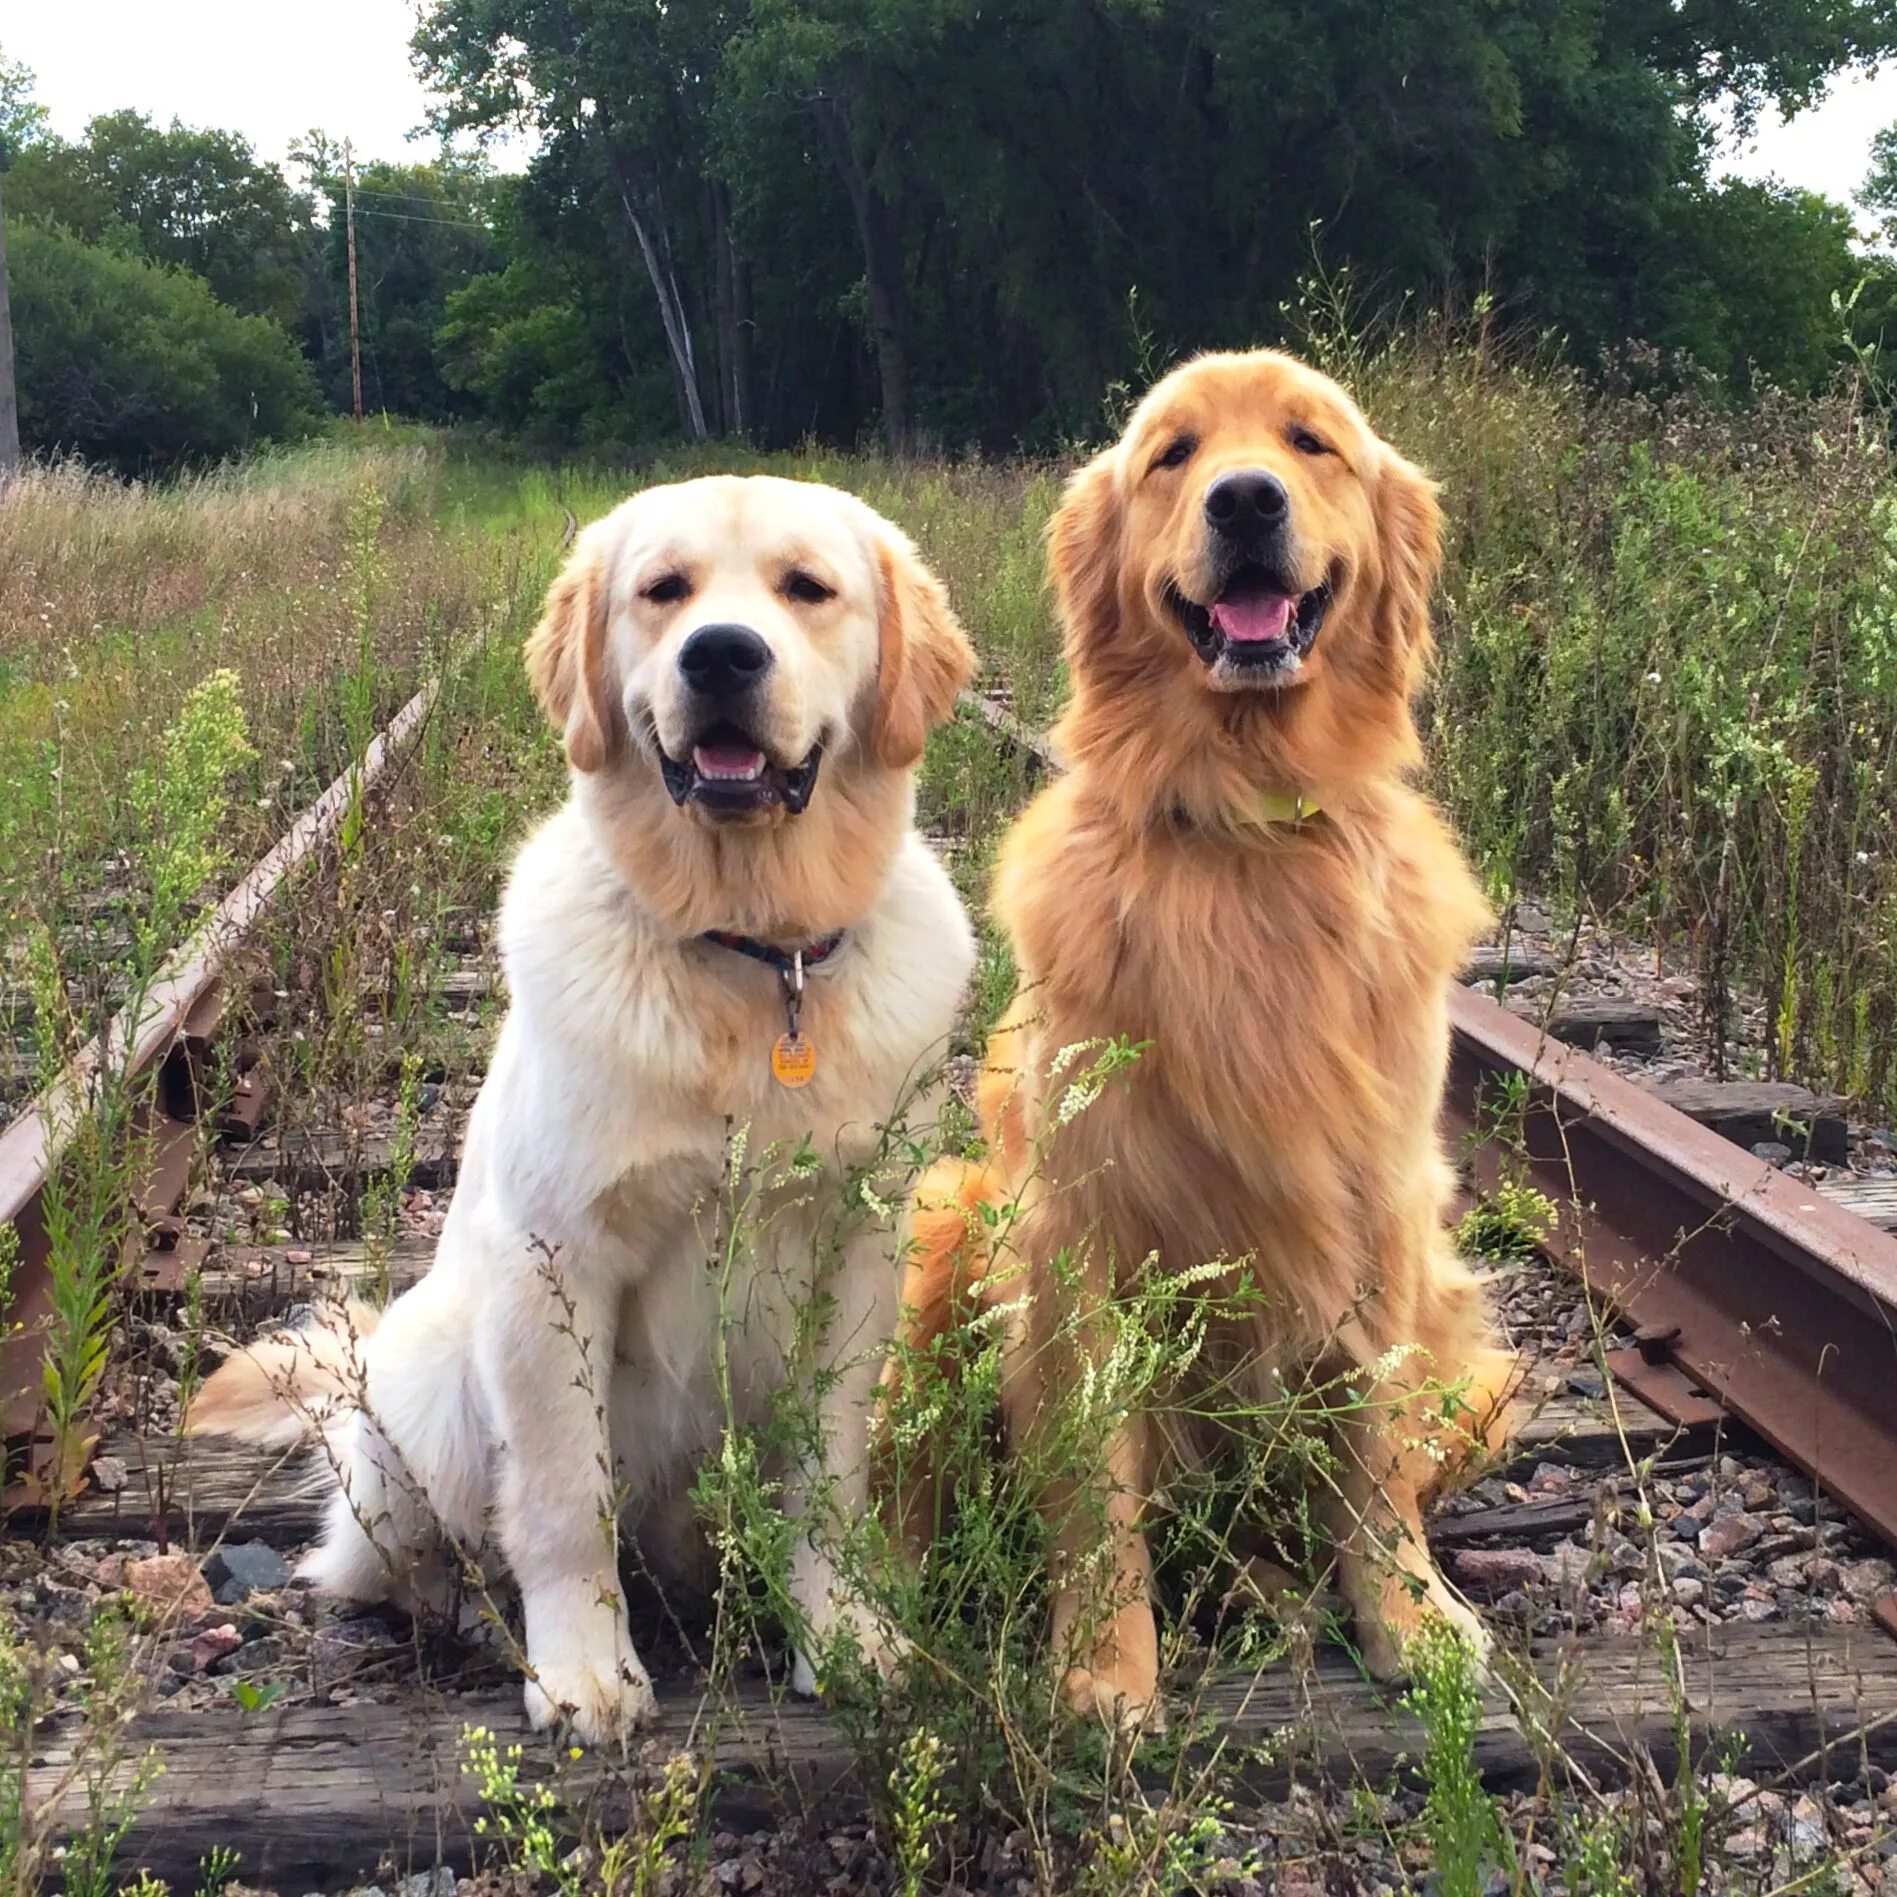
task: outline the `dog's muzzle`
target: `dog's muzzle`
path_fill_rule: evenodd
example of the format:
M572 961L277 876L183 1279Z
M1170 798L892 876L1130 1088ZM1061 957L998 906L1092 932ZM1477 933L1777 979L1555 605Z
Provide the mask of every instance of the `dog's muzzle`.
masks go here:
M661 776L676 805L698 807L714 817L731 818L760 815L779 808L793 816L806 808L815 785L823 747L816 744L799 763L773 760L751 733L757 702L774 662L768 643L751 628L733 623L699 627L686 638L676 662L693 712L694 735L683 756L675 757L660 747Z
M1282 481L1266 469L1229 472L1212 483L1204 498L1206 599L1192 598L1177 581L1167 584L1167 599L1199 658L1225 686L1279 685L1295 677L1318 636L1333 592L1329 580L1301 590L1290 576L1290 497Z

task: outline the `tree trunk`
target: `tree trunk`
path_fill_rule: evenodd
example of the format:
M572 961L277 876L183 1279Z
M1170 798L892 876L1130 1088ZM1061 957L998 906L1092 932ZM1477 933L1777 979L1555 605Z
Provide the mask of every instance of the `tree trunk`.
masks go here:
M722 420L725 432L745 439L753 433L756 425L753 385L749 266L738 256L731 229L729 190L723 183L714 181L709 187L715 261L716 302Z
M637 244L657 302L683 426L692 440L704 441L708 435L689 318L671 260L671 250L662 201L656 189L642 190L633 167L607 127L602 127L602 145L621 207Z
M729 189L722 182L711 185L717 272L721 375L728 432L743 438L752 438L758 427L755 381L751 266L738 252L731 225Z
M903 457L911 452L913 441L908 358L909 302L903 269L901 239L894 212L880 192L869 186L863 221L869 307L877 339L886 446L892 456Z
M720 434L728 436L736 432L734 419L737 404L732 375L734 346L732 307L733 291L730 254L725 231L723 194L715 181L706 182L706 203L711 234L713 263L713 323L717 352L717 426Z
M13 340L10 314L5 237L4 205L0 203L0 484L17 473L21 465Z
M819 102L818 111L834 159L850 198L864 258L866 289L881 386L884 439L890 455L901 458L909 454L913 439L908 352L909 306L900 229L895 212L856 153L846 102L829 94Z
M748 439L756 439L760 432L756 380L755 331L752 264L733 251L733 312L734 316L733 371L734 389L739 407L737 432Z

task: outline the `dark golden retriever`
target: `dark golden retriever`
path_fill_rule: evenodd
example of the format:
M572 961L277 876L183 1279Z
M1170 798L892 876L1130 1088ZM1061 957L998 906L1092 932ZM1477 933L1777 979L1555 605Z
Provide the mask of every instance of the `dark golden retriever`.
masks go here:
M1336 1454L1318 1506L1365 1661L1381 1677L1404 1670L1406 1640L1438 1614L1481 1652L1482 1628L1437 1572L1422 1535L1421 1503L1476 1443L1498 1435L1510 1374L1476 1278L1444 1231L1452 1181L1436 1126L1447 1053L1446 991L1488 911L1445 823L1409 782L1420 752L1410 704L1431 650L1428 607L1440 552L1433 484L1377 436L1336 383L1282 353L1207 355L1163 379L1114 445L1074 476L1052 527L1051 553L1074 692L1055 738L1069 770L1042 792L1003 844L993 897L1021 970L1021 989L991 1042L981 1091L986 1163L937 1167L918 1194L907 1302L912 1339L924 1345L951 1321L960 1290L983 1282L997 1303L993 1206L1008 1205L1007 1249L1024 1262L1031 1295L1014 1303L1003 1398L1010 1441L1028 1445L1085 1371L1092 1329L1059 1321L1051 1260L1078 1261L1085 1290L1109 1299L1155 1257L1171 1270L1224 1260L1223 1288L1249 1284L1257 1298L1215 1349L1255 1379L1339 1379L1361 1398L1328 1425ZM1045 1498L1054 1534L1055 1634L1070 1704L1136 1720L1154 1706L1159 1658L1142 1517L1179 1458L1209 1451L1186 1430L1135 1419L1114 1434L1106 1458L1109 1602L1090 1614L1079 1577L1099 1538L1063 1483ZM1067 1113L1059 1052L1106 1036L1148 1045L1129 1072L1083 1112Z

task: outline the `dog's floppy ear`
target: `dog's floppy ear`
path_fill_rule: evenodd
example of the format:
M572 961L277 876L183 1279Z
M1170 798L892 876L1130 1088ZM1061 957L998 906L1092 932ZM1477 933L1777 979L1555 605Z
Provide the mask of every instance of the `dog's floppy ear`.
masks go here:
M1116 451L1109 447L1072 476L1050 526L1049 547L1050 566L1065 627L1070 656L1111 633L1117 623L1121 533Z
M526 642L524 657L532 687L547 716L563 733L569 761L577 771L598 772L616 752L624 736L623 720L606 674L608 618L606 546L595 528L581 534L567 563L550 588L542 616Z
M1395 451L1385 447L1375 496L1383 590L1377 609L1379 636L1407 689L1414 690L1432 649L1430 606L1441 563L1442 516L1435 482Z
M873 746L878 762L891 769L907 769L921 758L927 732L951 716L958 691L974 677L977 659L937 577L924 565L906 538L885 529L878 537L877 553L881 582L878 687Z

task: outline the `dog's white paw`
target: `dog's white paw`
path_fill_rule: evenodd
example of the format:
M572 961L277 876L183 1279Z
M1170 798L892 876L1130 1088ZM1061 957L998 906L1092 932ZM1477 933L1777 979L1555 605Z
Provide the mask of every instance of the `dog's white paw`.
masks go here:
M884 1625L866 1611L852 1605L840 1607L825 1637L833 1640L846 1625L853 1636L859 1662L885 1681L892 1679L912 1654L912 1644L906 1637ZM805 1698L816 1697L824 1689L813 1662L801 1647L792 1653L791 1691Z
M364 1602L382 1602L395 1595L408 1557L406 1549L381 1547L368 1536L353 1517L338 1517L334 1511L325 1536L296 1563L295 1575L312 1583L320 1592L335 1598Z
M629 1647L600 1664L585 1661L536 1664L534 1677L525 1684L525 1703L530 1725L539 1730L566 1719L579 1741L596 1746L615 1743L657 1720L658 1705L650 1678Z
M792 1655L791 1689L798 1697L815 1698L819 1692L819 1681L812 1662L801 1649L796 1649Z

